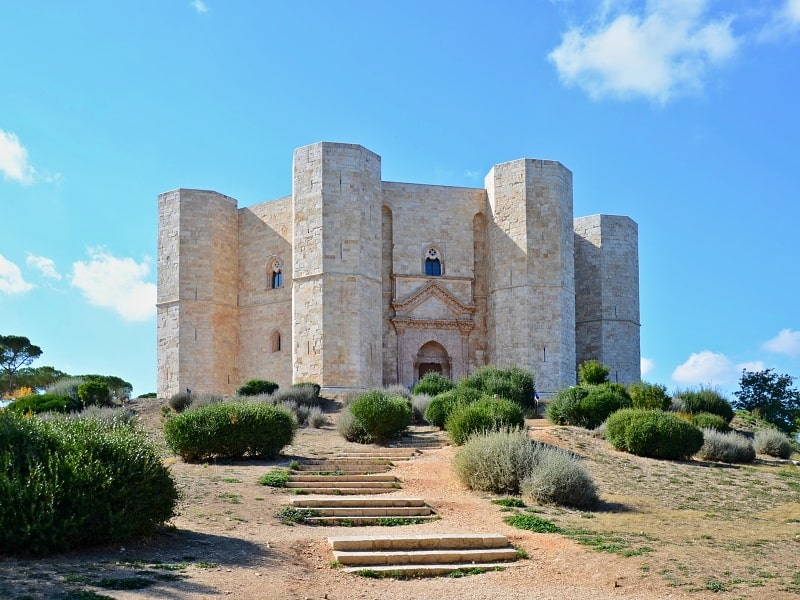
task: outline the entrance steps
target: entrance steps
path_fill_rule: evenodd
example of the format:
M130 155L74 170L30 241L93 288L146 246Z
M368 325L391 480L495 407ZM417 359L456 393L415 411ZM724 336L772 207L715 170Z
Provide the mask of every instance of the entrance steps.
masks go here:
M400 488L400 482L394 475L378 474L359 474L348 473L344 474L290 474L285 487L297 493L314 494L378 494L392 492Z
M431 576L448 574L456 571L491 570L504 567L518 558L517 550L511 545L506 537L498 534L436 534L430 535L391 536L362 536L330 537L328 540L336 560L346 572L357 572L367 570L389 576Z
M303 518L303 523L323 525L393 525L409 524L416 524L426 521L439 519L433 510L422 499L414 498L349 496L340 498L332 497L292 498L291 507L299 509L308 509L310 515Z
M365 459L331 458L329 459L306 459L299 463L293 470L299 472L307 472L323 474L334 474L338 473L349 474L364 474L379 473L388 471L392 466L391 461L384 459Z

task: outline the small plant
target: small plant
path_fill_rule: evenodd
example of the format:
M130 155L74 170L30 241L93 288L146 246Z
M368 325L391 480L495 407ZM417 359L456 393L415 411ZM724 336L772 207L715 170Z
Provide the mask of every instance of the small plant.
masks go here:
M318 406L319 402L319 387L314 384L305 383L303 384L294 384L288 388L275 390L271 395L271 402L278 404L288 401L294 402L298 406L309 408Z
M623 385L607 382L602 384L592 385L584 384L561 390L557 393L555 398L548 403L545 415L553 423L563 425L572 425L592 429L600 425L615 411L631 406L631 399Z
M427 372L412 389L412 394L426 394L432 397L457 387L450 379L439 373L435 372Z
M327 419L320 407L314 407L309 410L307 420L308 424L311 428L318 429L322 427L327 424Z
M731 405L718 390L707 387L702 387L698 390L686 390L676 392L675 396L680 399L683 412L687 412L692 414L699 413L709 413L716 414L725 419L726 423L730 423L734 416L733 409Z
M282 524L287 525L293 525L299 523L304 523L309 518L317 516L318 513L312 509L308 508L298 508L290 506L283 506L279 511L277 516Z
M563 531L551 521L529 514L519 514L503 518L506 523L514 527L538 533L560 533Z
M509 399L484 397L477 402L457 407L448 418L445 425L452 441L457 445L463 445L472 433L509 429L522 428L524 424L524 416L522 407Z
M697 453L703 445L703 434L699 429L670 413L635 409L622 409L609 416L606 425L607 439L615 449L625 451L640 456L669 459L686 459Z
M578 379L580 384L587 385L597 385L607 383L610 371L609 367L594 359L583 362L578 368Z
M78 396L84 406L105 406L111 403L111 395L107 385L103 381L89 380L79 385L77 390Z
M251 379L241 386L236 391L237 395L242 396L253 396L263 394L271 394L279 388L278 384L269 380L257 379Z
M339 429L348 441L353 441L361 443L379 443L399 435L410 425L412 418L410 402L404 398L388 396L383 390L376 389L363 394L353 401L340 413L339 420L348 412L353 419L345 430L352 437L347 437L341 428Z
M671 404L671 399L666 390L666 386L642 381L629 384L628 391L632 401L632 407L637 409L652 410L668 410Z
M40 395L36 394L19 398L7 406L8 410L20 414L38 414L48 412L53 412L64 413L81 410L81 400L75 399L68 395L41 394Z
M525 409L535 408L535 381L532 373L524 369L517 367L499 368L492 366L487 366L474 371L471 375L459 382L459 388L467 387L478 390L482 395L497 396L514 402Z
M746 463L751 462L755 459L756 455L753 445L747 437L736 432L723 433L715 429L703 429L703 445L697 455L701 460L715 461L729 463Z
M789 458L792 453L792 445L790 439L783 433L774 429L761 429L756 432L755 437L754 446L757 453L784 459Z
M411 399L414 423L419 424L425 423L425 414L430 402L432 398L430 395L422 393L420 394L414 394Z
M690 413L688 416L690 422L700 429L709 429L724 433L730 431L730 427L727 421L719 415L711 413Z
M168 406L178 413L182 412L192 404L192 397L190 392L178 392L170 397L168 401Z
M276 467L269 471L259 479L259 484L270 487L276 487L281 488L286 487L289 480L289 474L287 470L282 468Z
M527 506L522 499L518 498L511 497L492 499L490 503L505 507L523 508Z
M527 476L537 460L537 446L523 430L503 430L505 431L485 432L474 434L458 452L453 463L455 474L461 483L472 489L500 494L518 494L522 479Z
M455 408L462 405L472 403L480 399L482 394L479 390L468 387L461 386L452 390L445 392L434 397L430 400L425 410L424 416L425 420L431 425L444 429L446 421Z
M521 491L524 497L529 497L542 504L555 504L583 508L593 507L597 502L598 498L595 485L588 472L576 457L563 450L554 448L547 448L540 451L538 463L523 480L521 484Z

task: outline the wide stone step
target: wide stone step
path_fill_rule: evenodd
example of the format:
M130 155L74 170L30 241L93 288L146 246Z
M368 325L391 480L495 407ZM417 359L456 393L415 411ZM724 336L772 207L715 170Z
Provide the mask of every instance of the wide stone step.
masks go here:
M341 486L337 487L312 487L294 488L295 491L307 494L317 494L322 495L326 494L349 495L378 494L384 494L396 491L394 487L383 488L375 487L352 487Z
M291 505L295 507L306 508L328 508L345 507L358 508L381 507L421 507L426 506L425 501L420 498L397 497L391 496L377 498L373 497L356 497L342 498L327 496L323 497L296 497L291 499Z
M368 551L334 551L335 558L341 565L352 566L393 565L411 564L415 565L424 564L438 564L495 562L515 560L518 552L512 547L508 548L415 550L410 551L396 550Z
M514 563L504 562L496 562L494 563L463 563L441 564L418 564L396 565L373 565L368 567L360 566L351 566L343 567L342 571L349 573L358 573L364 571L372 572L386 576L409 577L431 577L447 575L457 571L469 572L500 570L508 567Z
M317 516L304 517L303 522L308 524L315 525L342 526L340 525L353 526L386 525L402 525L407 523L397 522L399 520L408 520L408 524L419 524L426 521L433 521L438 519L438 515L395 515L373 516L353 516L349 515L335 516L328 516L323 515Z
M398 482L397 476L386 474L346 474L342 475L298 474L296 475L289 475L289 482L320 482L333 481L364 482Z
M376 465L358 466L352 467L344 465L338 465L334 468L321 468L317 465L303 466L299 466L292 471L299 474L335 475L333 474L356 475L367 475L387 472L392 466L385 464L383 465Z
M290 489L298 488L303 489L312 487L323 489L330 489L342 487L355 488L378 488L399 489L399 482L395 479L383 481L354 481L345 477L345 478L330 480L298 481L288 481L284 486Z
M314 516L325 517L411 517L428 516L434 513L430 507L425 506L421 507L349 507L313 508Z
M352 536L330 537L329 542L333 550L354 551L409 550L460 549L481 549L504 548L509 546L508 538L499 534L428 534L426 535L392 536Z

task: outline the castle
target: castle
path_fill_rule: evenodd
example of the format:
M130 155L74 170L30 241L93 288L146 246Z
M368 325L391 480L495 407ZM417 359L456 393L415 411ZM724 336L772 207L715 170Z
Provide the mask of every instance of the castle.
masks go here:
M572 173L557 161L521 159L492 166L480 189L381 181L381 157L358 145L322 142L294 150L292 196L238 209L237 200L211 191L177 189L158 196L158 395L165 398L185 389L230 395L245 380L262 377L284 385L305 381L318 382L327 393L399 383L411 387L425 372L436 371L456 380L482 365L519 366L535 372L537 389L544 397L576 382L576 365L593 358L609 366L611 380L627 383L640 379L640 340L637 224L626 216L601 215L573 218Z

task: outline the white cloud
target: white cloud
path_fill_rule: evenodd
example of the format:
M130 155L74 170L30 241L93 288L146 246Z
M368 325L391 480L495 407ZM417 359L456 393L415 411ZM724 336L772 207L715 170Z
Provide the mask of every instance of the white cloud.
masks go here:
M192 0L191 5L198 13L203 14L207 13L209 10L208 6L201 0Z
M95 306L112 309L124 319L131 321L144 321L155 315L156 285L145 281L151 270L147 262L137 263L131 258L117 258L100 248L89 250L90 260L86 262L73 262L72 285L80 289L89 303Z
M792 35L800 30L800 0L785 0L783 6L773 13L771 20L762 28L757 41L768 42L776 41Z
M0 293L11 295L16 294L21 294L30 291L34 286L24 280L21 271L17 265L10 261L0 254Z
M687 361L677 367L672 374L672 381L683 384L692 384L727 385L737 382L743 369L754 371L764 370L764 363L757 361L735 364L724 354L705 350L698 353L691 354Z
M783 329L773 338L764 343L762 346L765 350L778 354L783 354L792 357L797 357L800 353L800 331L793 331L790 329Z
M655 364L653 360L645 357L640 357L640 366L641 376L643 377L653 371Z
M12 180L25 185L33 183L36 174L35 169L28 163L28 154L26 149L20 142L17 136L13 133L0 130L0 170L3 174L3 178Z
M619 13L614 10L618 3L608 2L604 3L596 20L581 27L573 27L563 35L561 44L549 54L549 60L555 64L562 83L581 87L594 99L609 97L625 99L643 97L663 104L675 96L701 90L709 66L721 64L733 56L740 42L732 34L730 18L711 20L704 16L707 0L650 0L639 14L634 11Z
M26 262L29 265L39 270L45 277L58 280L63 278L56 268L53 260L45 257L41 257L28 254Z

